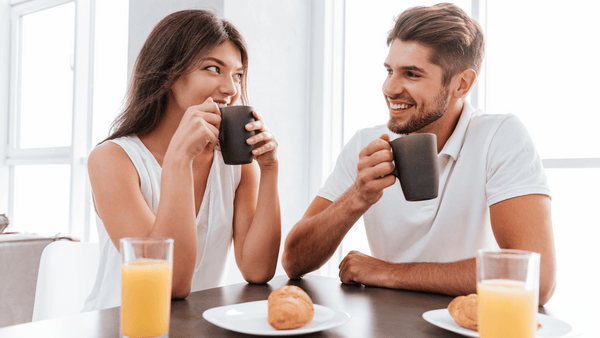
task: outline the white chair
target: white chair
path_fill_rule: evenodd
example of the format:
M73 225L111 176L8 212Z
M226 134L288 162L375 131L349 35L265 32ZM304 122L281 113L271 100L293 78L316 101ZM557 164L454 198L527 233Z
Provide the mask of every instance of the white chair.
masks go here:
M62 241L55 241L46 246L42 253L39 268L32 321L68 316L80 313L83 307L86 298L89 294L94 284L99 260L99 254L98 243Z

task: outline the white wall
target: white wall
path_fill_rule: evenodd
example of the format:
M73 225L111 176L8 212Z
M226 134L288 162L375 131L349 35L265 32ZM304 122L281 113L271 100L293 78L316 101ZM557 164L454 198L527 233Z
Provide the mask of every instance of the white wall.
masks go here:
M180 10L189 9L206 9L221 14L223 13L223 0L204 0L200 1L196 0L129 0L129 33L128 68L128 74L130 75L136 58L143 45L146 38L157 23L167 15Z
M280 164L279 184L282 216L282 252L285 238L290 229L302 216L313 196L308 196L308 115L309 99L308 95L309 67L310 0L288 0L284 2L277 0L224 0L202 1L183 0L175 1L145 0L130 0L129 65L129 73L145 39L155 24L168 14L181 9L194 8L211 9L225 17L238 28L246 40L249 51L249 90L250 104L260 111L268 127L274 134L279 144L278 153ZM233 260L230 265L229 283L244 281ZM277 274L285 274L279 260Z
M310 2L305 0L289 0L285 1L273 0L225 0L224 16L238 28L246 40L249 51L249 92L251 104L262 113L266 124L274 134L279 144L278 157L280 162L279 183L282 218L282 246L279 253L283 252L283 242L290 229L302 216L313 196L308 196L308 127L309 97L308 93L310 12ZM284 274L280 259L277 274Z

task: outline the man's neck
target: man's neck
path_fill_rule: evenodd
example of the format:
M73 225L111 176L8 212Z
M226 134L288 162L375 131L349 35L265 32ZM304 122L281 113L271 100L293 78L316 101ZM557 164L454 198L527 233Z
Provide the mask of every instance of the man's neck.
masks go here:
M441 152L444 146L454 131L459 120L464 106L464 100L453 100L451 99L443 116L436 121L418 131L418 133L432 133L436 135L438 152L439 154Z

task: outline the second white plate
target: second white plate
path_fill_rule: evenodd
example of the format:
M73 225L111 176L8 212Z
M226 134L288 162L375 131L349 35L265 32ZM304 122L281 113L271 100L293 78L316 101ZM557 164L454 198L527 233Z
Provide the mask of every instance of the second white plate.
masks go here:
M479 337L479 332L467 329L459 326L449 313L447 309L440 309L438 310L434 310L423 313L423 318L430 323L444 329L469 337ZM537 331L536 338L553 338L562 337L572 332L572 327L567 323L546 315L537 313L538 322L542 325L541 329Z
M350 318L349 314L342 311L314 304L314 317L309 323L297 329L291 330L277 330L270 326L268 322L268 304L266 300L261 301L256 301L212 308L204 311L203 316L206 320L217 326L233 331L247 334L267 336L290 336L311 333L333 328L346 323Z

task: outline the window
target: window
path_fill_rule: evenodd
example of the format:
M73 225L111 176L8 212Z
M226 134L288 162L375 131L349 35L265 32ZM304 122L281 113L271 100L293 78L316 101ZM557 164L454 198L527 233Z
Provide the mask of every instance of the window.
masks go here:
M70 0L13 0L1 2L3 16L2 37L2 49L10 52L0 57L0 65L9 72L7 105L0 108L0 116L6 129L0 131L1 180L3 188L0 192L0 213L6 212L10 219L10 231L37 233L45 235L63 234L86 240L95 240L96 231L90 231L91 201L87 178L86 158L93 145L107 136L108 126L118 111L120 102L125 92L127 39L127 1L111 0L98 2L91 0L74 1Z
M600 217L596 211L600 203L600 136L595 128L600 122L600 109L594 100L600 89L597 79L600 75L600 66L597 61L600 44L596 34L600 31L600 23L594 14L600 10L600 3L593 1L583 1L575 3L548 3L540 1L523 2L515 0L488 1L485 21L487 44L487 64L481 87L484 94L479 105L490 113L513 112L525 123L543 160L552 194L552 209L558 268L558 284L556 293L548 304L554 307L575 307L586 308L596 300L589 292L600 276L596 269L590 269L574 262L597 261L600 256L595 250L596 240L600 235ZM581 319L564 318L574 323L591 323L594 319L591 314Z
M72 134L75 111L84 108L78 105L74 98L81 95L75 81L84 80L79 75L83 69L75 69L88 51L84 49L76 50L76 7L73 1L38 1L17 4L11 7L11 64L7 154L6 163L9 167L9 212L12 230L50 234L54 232L70 233L69 227L72 171L81 170L73 166L71 154L74 148Z

